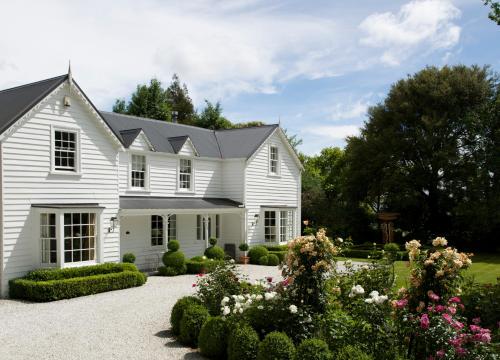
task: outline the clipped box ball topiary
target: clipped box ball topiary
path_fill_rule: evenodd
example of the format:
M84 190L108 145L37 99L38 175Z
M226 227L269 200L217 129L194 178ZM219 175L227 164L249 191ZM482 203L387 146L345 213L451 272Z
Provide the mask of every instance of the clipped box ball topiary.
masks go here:
M269 252L267 248L259 245L260 246L255 246L249 249L248 255L250 258L250 263L253 264L259 264L259 259L263 256L267 256Z
M123 256L123 260L122 258L123 263L135 263L136 258L134 254L132 253L125 253Z
M335 360L373 360L372 356L366 353L361 349L358 347L352 345L348 345L338 351L335 355Z
M296 355L296 359L305 360L332 360L333 356L329 349L327 344L323 340L319 339L307 339L303 340L297 348Z
M191 346L195 347L197 346L199 334L202 327L209 317L208 310L203 305L191 304L185 309L182 317L180 323L180 329L179 340L182 344Z
M174 268L177 274L184 274L186 271L185 258L184 254L180 251L167 251L163 256L162 260L166 268Z
M218 240L216 239L218 238L212 237L209 239L209 243L211 246L215 246L216 245Z
M267 266L269 262L269 256L265 255L267 256L264 256L260 257L259 261L258 262L259 265L263 265Z
M291 339L284 333L275 331L268 334L260 344L257 357L257 360L291 360L295 359L295 348L293 343Z
M228 360L255 360L257 355L259 343L259 337L256 331L250 326L247 324L243 323L234 325L229 331L229 335L227 351L227 356Z
M198 339L198 343L201 354L209 358L216 359L221 359L225 358L227 347L227 330L226 321L220 317L210 317L202 327Z
M204 255L209 259L219 260L223 260L225 256L224 250L221 247L217 246L212 246L210 247L209 247L205 250Z
M280 261L277 255L273 254L270 254L266 257L268 258L268 262L267 265L270 266L275 266L279 265Z
M171 312L170 323L172 327L172 332L175 336L180 334L180 323L185 310L188 306L193 305L202 305L202 301L200 299L193 296L185 296L178 300L173 307Z
M183 268L180 270L176 269L176 268L164 266L160 266L158 269L158 274L161 276L165 276L170 277L180 275L181 273L185 273L186 271L183 270ZM187 270L187 265L186 268Z
M180 244L178 240L173 240L175 239L168 241L167 247L169 251L174 252L179 250L180 248Z

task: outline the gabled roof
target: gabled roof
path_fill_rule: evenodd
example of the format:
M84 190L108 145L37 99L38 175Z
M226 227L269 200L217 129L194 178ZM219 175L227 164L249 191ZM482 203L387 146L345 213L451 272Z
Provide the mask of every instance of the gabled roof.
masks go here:
M272 133L279 125L266 125L262 126L237 129L219 130L213 130L181 124L109 112L101 111L103 117L114 131L122 136L122 141L126 147L128 147L122 134L123 130L132 132L135 129L142 129L152 144L156 151L168 153L177 154L187 140L190 140L198 153L200 157L227 158L249 158Z
M124 146L128 148L135 140L140 133L141 133L142 129L139 128L135 129L122 130L119 132L122 138Z
M28 84L0 91L0 135L33 107L37 104L61 84L68 79L68 74Z

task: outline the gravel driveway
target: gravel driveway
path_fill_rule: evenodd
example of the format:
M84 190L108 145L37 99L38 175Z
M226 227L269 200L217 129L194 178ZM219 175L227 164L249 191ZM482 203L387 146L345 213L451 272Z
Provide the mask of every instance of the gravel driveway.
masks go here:
M204 359L196 351L186 348L175 342L169 331L169 318L171 309L178 298L194 293L192 285L195 281L194 274L174 277L150 277L145 285L141 287L116 291L78 298L47 303L30 303L8 300L0 300L0 360L20 359L136 359L140 360L159 359ZM261 279L267 276L280 277L278 267L247 265L242 267L243 271L252 280Z

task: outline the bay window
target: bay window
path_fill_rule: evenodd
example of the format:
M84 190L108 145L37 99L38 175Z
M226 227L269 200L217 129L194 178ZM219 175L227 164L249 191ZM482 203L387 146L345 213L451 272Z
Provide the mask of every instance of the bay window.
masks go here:
M266 242L285 242L293 239L294 235L294 219L295 211L287 209L282 209L280 210L268 210L264 211L264 237Z
M75 262L94 261L96 257L96 213L64 213L64 262L70 263Z
M56 226L56 214L52 213L41 213L40 216L40 230L41 252L41 264L57 264L57 249Z

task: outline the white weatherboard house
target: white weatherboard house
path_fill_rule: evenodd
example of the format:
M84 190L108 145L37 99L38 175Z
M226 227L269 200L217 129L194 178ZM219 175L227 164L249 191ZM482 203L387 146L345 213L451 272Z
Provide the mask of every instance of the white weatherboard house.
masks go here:
M44 267L67 267L119 261L124 253L131 252L137 256L136 264L143 269L153 269L157 267L169 239L178 239L187 257L203 254L210 237L217 237L220 245L234 254L239 244L275 243L286 242L300 232L301 165L279 125L216 131L167 122L98 111L69 74L10 89L0 91L0 180L0 287L2 297L7 295L9 279L22 276L29 270Z

